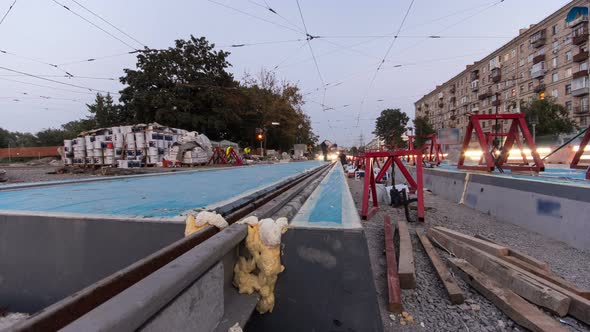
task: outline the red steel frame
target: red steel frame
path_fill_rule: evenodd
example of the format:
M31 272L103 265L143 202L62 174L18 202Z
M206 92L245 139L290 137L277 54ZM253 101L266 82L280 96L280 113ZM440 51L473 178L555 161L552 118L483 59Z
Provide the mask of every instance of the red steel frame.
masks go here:
M575 169L587 169L585 178L590 181L590 166L588 165L579 165L580 159L583 154L586 147L590 141L590 126L586 131L586 132L581 141L578 149L574 155L574 156L570 164L570 168Z
M418 221L424 221L423 177L423 166L421 162L416 164L416 179L414 179L402 161L403 157L412 155L416 155L418 160L422 160L422 151L418 150L396 150L392 151L368 152L364 154L365 164L365 170L362 205L361 214L362 219L369 220L379 209L376 188L376 183L381 180L389 168L394 162L407 181L410 193L416 194L418 207ZM375 177L374 168L375 158L386 158L385 162L381 168L379 173ZM371 195L373 205L369 208L369 195Z
M488 149L492 148L494 136L495 137L504 137L508 136L508 133L488 133L486 134L487 138ZM517 135L515 141L521 153L521 155L523 159L523 165L527 165L529 164L525 154L523 150L523 146L521 141L519 137ZM484 158L483 153L479 163L480 165L484 165Z
M213 147L213 154L209 160L207 164L218 164L223 165L230 164L234 166L242 166L243 162L235 150L231 146L229 149L229 157L222 148L218 147Z
M486 171L491 172L497 167L505 169L520 171L532 171L537 172L544 171L544 164L537 151L531 135L524 119L524 114L485 114L471 115L465 135L462 147L462 152L458 164L458 169ZM488 143L480 125L480 120L496 120L496 119L512 121L503 146L500 152L500 155L496 162L488 147ZM523 136L526 143L531 150L531 155L535 164L529 166L525 156L525 164L511 164L507 163L509 152L512 148L515 142L519 142L519 129ZM470 166L464 165L465 157L465 153L469 145L473 131L477 136L478 142L483 153L484 165L480 165Z
M424 148L425 153L424 158L425 161L432 163L440 164L440 163L443 158L441 150L441 145L437 143L437 136L436 134L432 134L427 136L427 138L431 140L431 143L426 145Z
M408 135L408 150L414 150L414 141L415 135ZM410 163L415 166L416 160L415 156L411 155L408 155L406 158L406 162Z

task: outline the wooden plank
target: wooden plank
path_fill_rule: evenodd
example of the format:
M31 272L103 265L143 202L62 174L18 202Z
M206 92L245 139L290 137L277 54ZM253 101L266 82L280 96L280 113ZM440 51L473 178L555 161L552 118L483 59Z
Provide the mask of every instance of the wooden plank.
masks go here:
M449 260L466 282L493 303L510 318L518 324L525 328L535 332L554 331L569 331L549 316L544 314L537 308L510 290L504 288L480 271L475 268L466 261L461 259L449 258Z
M412 289L416 288L415 265L412 244L411 239L406 221L401 220L397 222L400 241L399 248L400 246L399 255L399 266L398 270L401 289Z
M394 244L394 229L391 223L390 216L386 215L384 219L385 249L386 254L387 272L388 298L388 310L393 313L399 314L403 313L403 309L401 297L400 282L397 269L397 262Z
M433 228L449 236L460 240L468 244L481 250L496 256L506 256L509 252L508 248L483 240L446 228L438 226Z
M545 262L523 253L512 248L508 248L509 252L508 256L512 256L520 260L529 264L537 267L546 271L550 271L549 265ZM481 235L478 234L474 236L479 239L493 243L499 245L503 245L499 243Z
M569 297L527 276L501 264L502 262L507 263L500 259L483 251L450 237L443 233L431 228L428 234L452 252L458 257L465 259L476 268L487 274L497 282L533 303L545 308L553 312L562 317L568 313L571 301Z
M502 259L524 270L542 278L552 283L577 294L587 299L590 299L590 290L585 290L580 288L574 284L564 279L552 272L544 270L511 256L503 256Z
M417 232L418 237L423 247L436 271L446 290L449 296L449 298L452 304L461 304L464 302L464 298L463 293L444 263L433 247L429 240L422 231Z

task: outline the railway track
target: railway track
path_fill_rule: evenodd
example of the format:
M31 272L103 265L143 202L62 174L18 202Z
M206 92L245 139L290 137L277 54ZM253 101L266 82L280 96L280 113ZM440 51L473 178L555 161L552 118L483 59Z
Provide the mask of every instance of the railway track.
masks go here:
M328 164L217 208L216 211L224 216L230 226L221 231L211 226L179 240L119 271L40 311L24 321L12 327L10 331L53 331L62 330L109 331L153 329L157 321L167 321L166 309L174 304L175 299L179 299L195 284L215 267L224 265L226 271L232 268L237 258L237 247L247 234L247 226L234 223L247 216L254 215L260 218L283 216L292 217L334 164ZM231 295L223 296L224 316L217 321L216 330L225 331L236 322L245 323L254 308L256 298L252 296L236 296L237 292L231 288L231 282L224 281L224 292Z

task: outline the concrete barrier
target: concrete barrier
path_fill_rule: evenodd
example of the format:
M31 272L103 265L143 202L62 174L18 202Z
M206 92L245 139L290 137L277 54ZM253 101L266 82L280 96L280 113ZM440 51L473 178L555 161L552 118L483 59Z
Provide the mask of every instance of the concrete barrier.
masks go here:
M435 194L449 201L459 203L495 217L500 221L511 223L553 239L561 241L581 250L590 251L590 202L590 185L543 181L531 177L530 179L475 173L471 173L438 169L424 169L424 186ZM404 183L404 178L401 174L396 173L396 183ZM410 172L415 175L415 168L410 168Z

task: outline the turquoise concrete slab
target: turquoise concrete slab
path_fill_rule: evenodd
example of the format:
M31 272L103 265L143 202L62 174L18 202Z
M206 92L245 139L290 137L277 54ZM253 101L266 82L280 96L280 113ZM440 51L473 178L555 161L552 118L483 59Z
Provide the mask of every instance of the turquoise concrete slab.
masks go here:
M226 168L199 172L181 172L163 175L120 178L114 177L104 181L86 182L65 182L47 186L22 188L14 187L9 190L0 191L0 210L35 211L99 215L110 215L140 217L169 217L176 216L189 209L205 207L220 202L230 200L235 197L258 190L306 171L319 167L324 162L308 161L243 167Z
M291 222L291 226L298 227L325 228L361 228L360 219L347 183L345 179L345 174L339 161L330 171L327 176L323 179Z

